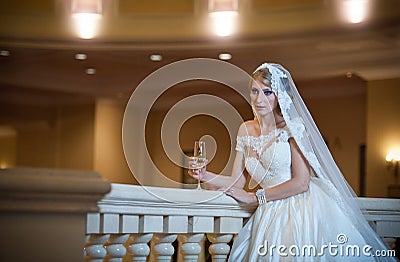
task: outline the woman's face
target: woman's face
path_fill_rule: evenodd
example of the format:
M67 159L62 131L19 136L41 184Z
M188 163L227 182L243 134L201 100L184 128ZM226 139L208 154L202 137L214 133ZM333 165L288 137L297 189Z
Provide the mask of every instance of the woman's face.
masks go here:
M256 78L256 79L252 81L250 96L253 107L257 114L260 116L268 114L274 111L277 107L278 103L277 98L275 94L272 90L270 86L263 83L260 79L261 78Z

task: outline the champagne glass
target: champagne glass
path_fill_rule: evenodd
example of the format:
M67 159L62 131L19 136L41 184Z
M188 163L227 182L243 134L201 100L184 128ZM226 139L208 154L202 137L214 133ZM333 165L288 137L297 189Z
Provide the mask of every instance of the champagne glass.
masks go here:
M207 163L206 154L205 142L203 141L195 141L194 152L193 156L194 162L194 163L197 169L201 169L206 166ZM200 177L198 177L197 189L200 190L201 190Z

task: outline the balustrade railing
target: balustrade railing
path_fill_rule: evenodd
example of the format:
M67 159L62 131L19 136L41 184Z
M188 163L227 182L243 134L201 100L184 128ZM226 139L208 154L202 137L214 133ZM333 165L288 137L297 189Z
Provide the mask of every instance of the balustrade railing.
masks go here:
M99 174L92 172L29 168L14 168L12 169L0 169L0 234L4 236L0 246L0 261L43 261L72 262L85 260L94 261L226 261L232 240L253 212L257 205L241 205L231 198L218 191L214 191L147 187L119 184L111 184L101 178ZM379 235L389 241L400 236L400 199L366 198L359 198L360 203L366 211L365 215Z
M213 261L226 261L230 250L230 245L233 239L256 208L256 205L241 205L233 199L218 191L216 191L147 187L119 184L112 184L112 191L98 202L99 212L87 213L87 240L85 248L86 261L205 261L209 259ZM366 210L365 216L380 236L389 242L400 235L400 201L395 199L371 198L359 198L360 205Z

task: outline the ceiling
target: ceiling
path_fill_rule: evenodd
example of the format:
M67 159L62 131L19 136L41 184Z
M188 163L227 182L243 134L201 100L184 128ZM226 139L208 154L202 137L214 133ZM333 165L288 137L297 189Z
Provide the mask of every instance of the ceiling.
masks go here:
M85 103L94 99L102 98L125 101L140 82L152 72L167 64L189 58L217 58L220 52L230 52L233 57L229 62L249 72L265 61L277 62L285 66L297 81L307 81L343 77L349 72L367 81L400 77L400 0L370 0L373 5L368 19L358 24L345 23L340 17L337 6L338 0L275 1L271 0L239 0L238 30L230 37L215 37L209 28L206 0L163 0L151 1L103 0L103 15L100 34L92 40L80 40L69 25L70 19L70 0L45 0L41 1L19 0L4 0L0 5L0 50L8 51L9 55L3 52L0 58L0 103L4 105L28 105L55 106L74 103ZM161 54L164 60L157 62L149 61L150 54ZM73 57L78 53L87 53L87 59L81 62ZM96 68L96 74L90 76L84 71L88 68Z

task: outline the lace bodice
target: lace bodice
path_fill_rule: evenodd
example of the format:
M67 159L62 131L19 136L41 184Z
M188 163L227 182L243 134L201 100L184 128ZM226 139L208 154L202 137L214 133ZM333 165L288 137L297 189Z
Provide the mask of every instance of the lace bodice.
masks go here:
M273 130L267 135L262 135L257 137L253 136L238 136L237 141L236 150L245 154L245 165L246 169L254 181L261 185L261 187L266 188L271 187L291 179L291 156L290 145L288 140L290 136L289 132L287 128Z

